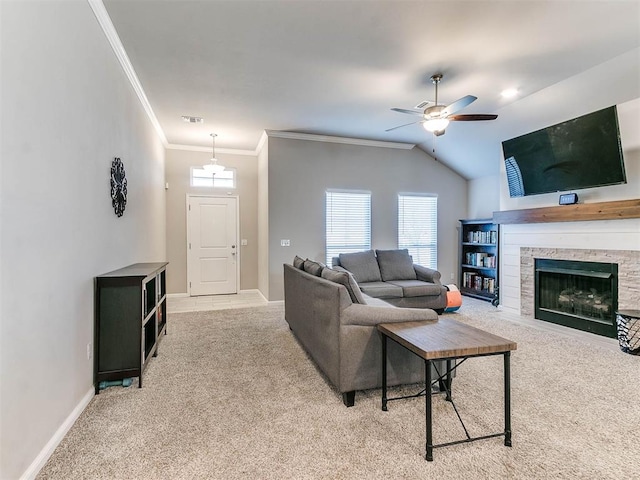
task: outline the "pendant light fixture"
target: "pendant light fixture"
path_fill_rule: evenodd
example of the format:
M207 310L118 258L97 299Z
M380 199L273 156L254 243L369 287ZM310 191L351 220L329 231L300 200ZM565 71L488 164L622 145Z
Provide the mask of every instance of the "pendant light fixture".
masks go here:
M212 133L210 135L212 138L212 157L210 162L202 167L205 171L214 175L222 172L226 169L223 165L219 165L216 158L215 153L215 138L218 134Z

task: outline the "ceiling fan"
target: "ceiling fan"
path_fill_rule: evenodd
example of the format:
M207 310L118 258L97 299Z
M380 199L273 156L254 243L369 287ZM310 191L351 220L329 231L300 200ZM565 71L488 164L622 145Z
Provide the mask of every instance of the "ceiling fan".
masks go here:
M477 121L494 120L499 116L492 114L455 114L476 100L477 97L470 95L465 96L446 106L438 104L438 85L443 78L443 74L435 74L430 78L435 87L435 103L431 102L423 102L415 108L421 108L426 107L422 112L415 110L410 110L398 108L392 108L391 110L402 113L421 116L423 117L421 120L401 125L385 130L388 132L400 128L418 123L422 123L425 130L432 132L435 136L439 136L443 135L450 121Z

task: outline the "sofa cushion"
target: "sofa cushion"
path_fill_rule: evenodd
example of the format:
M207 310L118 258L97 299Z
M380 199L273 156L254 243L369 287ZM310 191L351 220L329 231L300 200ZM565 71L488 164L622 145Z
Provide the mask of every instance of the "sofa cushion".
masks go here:
M435 296L439 296L442 290L442 286L417 280L395 280L390 283L401 288L404 297Z
M403 291L402 287L386 282L367 282L358 284L362 292L367 295L374 298L398 298L403 297Z
M308 259L306 259L303 264L304 270L306 272L319 277L321 274L324 267L324 265L318 262L312 261Z
M339 255L340 266L351 272L355 279L358 283L371 282L379 282L382 280L378 264L373 250L368 251L343 254Z
M345 271L338 271L328 268L324 268L321 273L321 277L336 283L344 285L347 289L353 303L367 304L357 283L351 274Z
M294 258L293 262L293 266L296 268L303 270L304 259L296 255Z
M377 261L379 265L382 281L402 280L414 280L417 278L413 266L413 262L412 258L409 254L407 249L398 249L394 250L376 250Z

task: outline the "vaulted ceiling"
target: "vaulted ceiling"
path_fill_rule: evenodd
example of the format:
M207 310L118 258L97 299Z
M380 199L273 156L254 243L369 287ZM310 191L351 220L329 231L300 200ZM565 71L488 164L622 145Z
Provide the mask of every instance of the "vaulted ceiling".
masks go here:
M216 146L221 149L255 150L264 129L413 143L469 179L499 172L500 141L546 126L545 111L554 110L557 121L640 97L640 3L636 1L494 1L378 1L274 0L138 1L104 0L105 6L169 144L210 147L210 132L218 133ZM486 122L452 122L444 135L436 139L418 124L386 132L389 128L413 121L414 117L389 110L393 107L411 109L424 100L434 100L434 87L429 79L434 72L445 75L439 89L439 103L449 104L468 93L479 98L460 113L496 113L499 120ZM204 117L203 124L184 123L181 115ZM511 99L502 98L501 90L517 87L518 95Z

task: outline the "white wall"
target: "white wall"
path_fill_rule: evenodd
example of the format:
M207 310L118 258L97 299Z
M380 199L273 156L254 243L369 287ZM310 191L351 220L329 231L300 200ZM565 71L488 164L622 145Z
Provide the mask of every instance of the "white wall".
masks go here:
M11 479L33 476L54 445L47 443L57 439L91 397L93 385L93 360L87 359L87 345L93 342L93 279L96 275L137 262L165 260L164 150L87 2L52 1L1 2L1 139L1 289L0 478ZM117 219L111 206L109 179L112 157L123 159L128 179L128 203L123 217Z
M444 283L453 283L458 271L458 220L467 216L467 181L417 148L407 150L296 139L278 138L269 136L268 157L269 192L268 196L269 224L269 300L283 299L283 263L291 263L295 255L325 262L325 191L330 188L372 191L372 248L377 249L397 249L397 193L425 193L438 195L438 266ZM292 247L280 247L280 239L289 239Z
M500 182L498 176L488 176L468 181L468 194L469 198L468 209L468 219L489 219L493 217L493 212L499 210L500 204Z
M258 228L257 205L257 157L253 155L244 155L215 152L220 164L236 170L236 189L197 187L190 186L190 170L192 166L199 167L210 161L211 152L174 149L168 149L166 156L166 180L170 186L167 192L167 259L169 263L167 270L167 293L187 293L187 252L186 195L231 195L239 197L239 236L238 243L240 267L240 290L256 289L258 285ZM247 239L247 246L240 246L240 239Z

